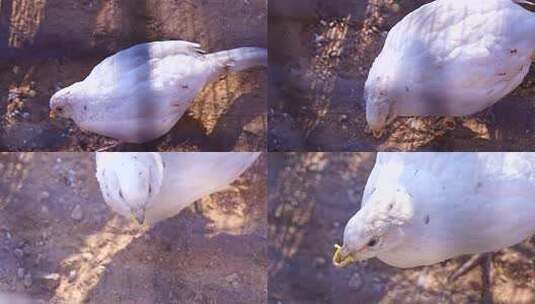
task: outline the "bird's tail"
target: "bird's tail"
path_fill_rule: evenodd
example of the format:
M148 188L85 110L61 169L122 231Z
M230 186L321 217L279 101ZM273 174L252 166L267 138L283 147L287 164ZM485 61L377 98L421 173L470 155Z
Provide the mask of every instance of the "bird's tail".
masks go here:
M230 50L222 51L206 55L206 58L215 62L235 72L246 70L254 67L261 66L267 66L268 57L267 50L263 48L253 47L243 47Z
M535 2L532 1L534 0L511 0L514 2L521 5L534 6L535 6Z

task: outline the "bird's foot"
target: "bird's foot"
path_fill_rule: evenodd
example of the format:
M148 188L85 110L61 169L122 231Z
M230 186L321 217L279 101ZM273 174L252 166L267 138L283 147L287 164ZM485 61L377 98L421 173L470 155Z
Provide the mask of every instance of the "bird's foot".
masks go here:
M482 254L478 254L473 256L466 262L457 269L453 274L448 277L448 282L452 282L456 280L467 273L476 266L481 263L482 258L483 256Z
M371 134L374 138L378 139L382 138L385 134L385 129L377 130L373 130L368 126L366 126L365 130L365 134Z
M124 143L120 142L116 142L102 147L96 150L98 152L105 152L118 147Z

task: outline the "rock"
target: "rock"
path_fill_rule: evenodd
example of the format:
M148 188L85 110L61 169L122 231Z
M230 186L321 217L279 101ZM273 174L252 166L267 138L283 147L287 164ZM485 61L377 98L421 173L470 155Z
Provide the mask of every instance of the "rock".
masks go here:
M18 268L17 273L17 277L22 280L23 278L24 280L24 276L25 272L24 268Z
M326 259L322 257L315 257L313 261L313 263L314 267L318 268L325 265L326 263Z
M14 251L15 256L20 259L22 259L24 255L24 251L21 249L20 248L16 248Z
M234 273L225 277L225 281L226 281L231 284L232 287L234 288L238 288L239 286L239 277L237 273Z
M59 285L61 277L60 274L56 273L44 273L42 274L41 274L36 277L36 281L42 286L46 287L47 289L52 290L56 289Z
M41 211L41 213L46 214L50 213L49 212L49 210L47 206L43 205L42 205L40 209Z
M350 280L349 279L348 285L351 289L357 291L361 289L364 283L364 281L360 273L356 272L358 273L354 273Z
M77 221L79 221L83 219L83 211L81 206L80 205L76 205L72 211L71 216L71 218Z
M68 278L69 282L71 282L75 280L77 275L77 274L76 270L71 270L69 273Z
M28 274L24 275L24 279L23 283L26 288L30 288L33 282L32 283L32 278L31 274L27 273Z
M43 191L39 193L38 197L39 201L42 201L48 199L50 197L50 193L46 191Z
M94 258L93 254L92 254L89 252L85 252L81 254L82 259L85 261L89 261Z
M74 170L70 169L68 171L67 181L68 179L68 185L74 185L76 181L76 172Z

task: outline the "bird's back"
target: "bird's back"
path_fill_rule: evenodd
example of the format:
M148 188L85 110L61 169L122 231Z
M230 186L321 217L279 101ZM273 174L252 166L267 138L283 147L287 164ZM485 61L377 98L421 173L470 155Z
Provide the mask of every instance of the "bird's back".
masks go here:
M162 153L162 158L165 165L164 174L164 180L160 194L154 198L147 212L147 220L150 222L155 222L174 215L195 201L203 197L218 191L222 190L228 186L253 164L259 154L254 152L229 152L227 153Z
M374 64L370 73L372 78L383 77L389 78L391 95L399 101L396 108L400 115L448 115L455 116L472 114L498 101L521 83L529 69L530 62L535 50L535 13L527 10L510 0L468 1L446 0L437 0L414 11L393 27L388 36L382 52Z

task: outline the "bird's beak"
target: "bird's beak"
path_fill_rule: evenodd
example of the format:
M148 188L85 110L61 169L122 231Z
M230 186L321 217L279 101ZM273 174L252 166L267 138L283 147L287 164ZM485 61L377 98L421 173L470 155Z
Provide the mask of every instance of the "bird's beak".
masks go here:
M385 133L384 129L376 129L372 130L372 133L374 137L378 139L382 138Z
M135 219L139 225L143 225L145 221L145 211L142 209L138 209L135 213L134 215Z
M52 119L56 119L58 116L56 111L52 110L51 110L49 114L49 117Z
M344 247L337 244L336 243L335 248L336 250L332 260L334 266L338 268L342 268L354 262L355 262L355 260L350 253L346 252L347 251Z

